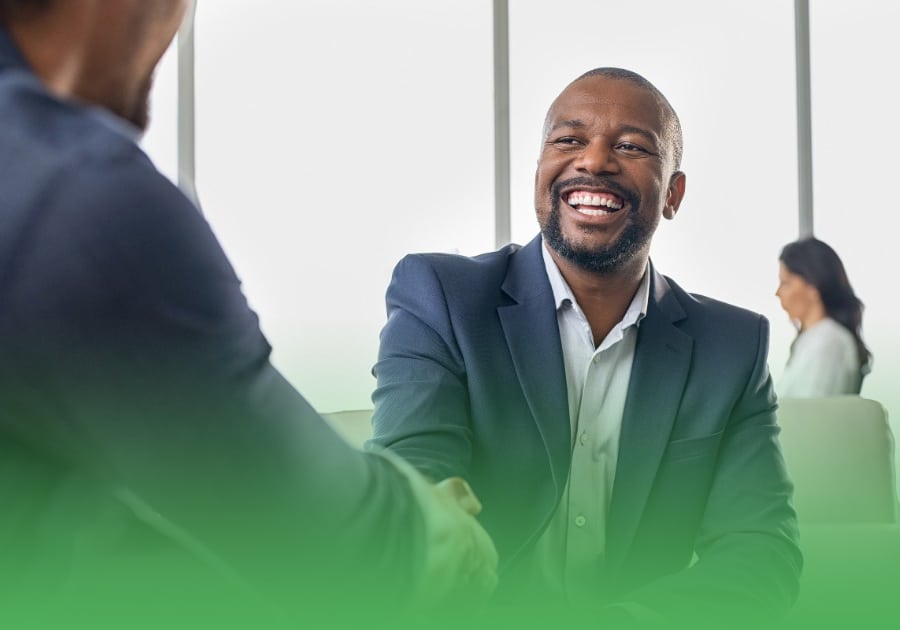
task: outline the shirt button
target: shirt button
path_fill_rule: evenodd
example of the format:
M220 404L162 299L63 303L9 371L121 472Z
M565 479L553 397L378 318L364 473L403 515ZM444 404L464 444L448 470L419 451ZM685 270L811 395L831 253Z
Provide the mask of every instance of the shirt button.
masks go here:
M599 364L601 357L598 355L592 359L592 363L595 365Z
M578 515L575 519L575 525L578 527L582 527L584 526L586 522L586 518L582 515Z
M589 440L589 435L585 432L583 432L580 437L580 442L582 445L586 445Z

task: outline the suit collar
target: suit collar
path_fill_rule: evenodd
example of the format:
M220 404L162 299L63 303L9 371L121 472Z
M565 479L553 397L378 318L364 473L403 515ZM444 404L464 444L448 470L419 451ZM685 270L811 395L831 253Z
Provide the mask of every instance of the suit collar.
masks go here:
M541 250L542 244L541 236L539 235L526 245L522 247L511 257L506 276L501 286L503 292L516 302L520 303L533 300L540 300L549 294L552 304L552 291L544 269Z
M675 323L687 317L686 313L676 297L667 279L655 269L651 260L650 276L651 274L651 292L652 300L658 308L661 314L665 316L670 322Z
M607 557L610 567L614 569L621 565L638 528L672 430L690 369L694 339L675 325L687 316L665 277L651 269L651 297L647 315L639 330L621 431L617 469L607 526Z
M538 236L512 256L502 290L510 299L510 304L498 306L498 313L518 380L546 448L557 496L561 495L567 479L571 452L571 434L564 364L553 295L543 263L541 238Z

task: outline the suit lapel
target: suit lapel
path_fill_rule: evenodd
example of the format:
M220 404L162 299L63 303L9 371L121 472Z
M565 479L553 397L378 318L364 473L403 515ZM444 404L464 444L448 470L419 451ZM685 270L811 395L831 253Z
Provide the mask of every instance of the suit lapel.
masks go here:
M519 382L546 448L557 493L561 493L566 482L571 454L571 441L565 372L554 299L546 274L541 251L542 243L539 236L519 251L512 259L502 289L514 302L498 307L498 313Z
M687 378L692 354L693 338L672 324L685 317L666 280L651 268L651 294L647 315L640 325L622 424L617 467L607 526L607 556L610 567L614 569L621 564L637 529L670 435Z

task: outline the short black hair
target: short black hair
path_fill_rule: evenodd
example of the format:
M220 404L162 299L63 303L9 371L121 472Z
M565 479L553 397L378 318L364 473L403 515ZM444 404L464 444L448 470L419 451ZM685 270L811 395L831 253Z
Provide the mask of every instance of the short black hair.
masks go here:
M0 24L6 25L16 20L34 16L44 11L54 4L56 0L0 0Z
M626 69L614 67L598 67L584 73L574 80L570 85L576 83L581 80L597 76L626 81L630 82L644 89L654 95L663 107L667 117L667 130L672 141L673 156L676 170L680 168L683 152L683 137L681 123L674 109L665 96L648 80L640 74Z

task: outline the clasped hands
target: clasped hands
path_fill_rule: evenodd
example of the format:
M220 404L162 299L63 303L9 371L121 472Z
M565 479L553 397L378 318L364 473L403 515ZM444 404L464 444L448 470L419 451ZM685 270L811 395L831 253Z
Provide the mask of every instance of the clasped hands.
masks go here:
M458 604L475 608L485 603L496 588L498 556L491 538L475 518L483 507L468 484L461 477L452 477L435 484L429 484L428 493L430 499L423 508L426 524L426 546L423 571L419 585L419 605L431 607L441 604Z

